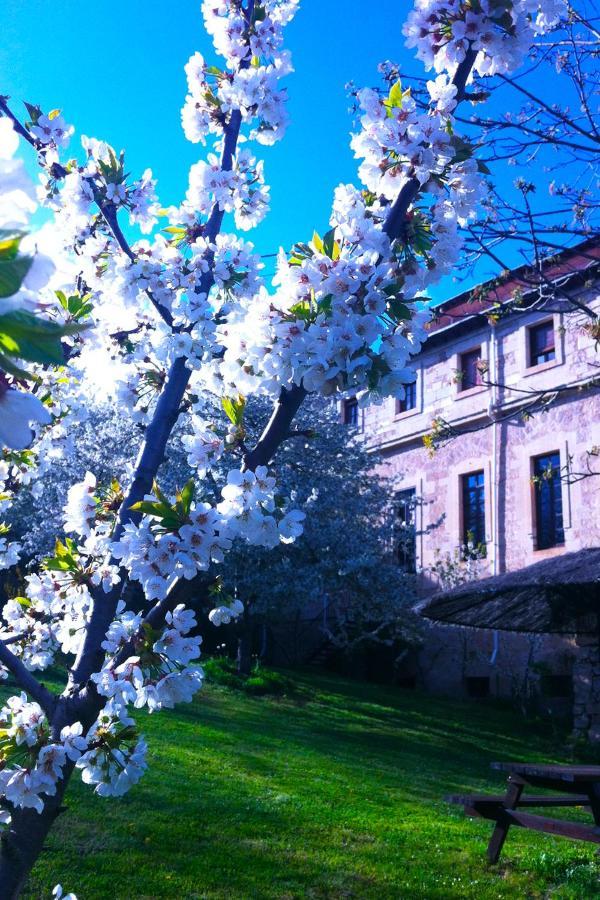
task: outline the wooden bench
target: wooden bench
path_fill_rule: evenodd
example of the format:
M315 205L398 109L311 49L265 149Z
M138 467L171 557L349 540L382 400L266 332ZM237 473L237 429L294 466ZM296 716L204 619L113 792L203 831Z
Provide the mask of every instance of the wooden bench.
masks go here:
M491 768L508 772L507 789L505 795L451 795L446 798L447 802L462 805L467 815L491 820L496 823L487 851L489 862L497 862L509 829L512 825L578 840L600 843L600 766L563 766L520 763L493 763ZM567 807L583 807L591 810L595 825L553 818L521 811L523 808L538 808ZM567 792L559 796L530 795L524 796L523 791L526 785Z

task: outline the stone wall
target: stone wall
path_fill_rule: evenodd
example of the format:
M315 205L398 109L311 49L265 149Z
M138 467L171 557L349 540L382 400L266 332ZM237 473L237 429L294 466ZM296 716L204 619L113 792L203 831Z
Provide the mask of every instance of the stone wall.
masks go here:
M591 743L600 744L600 639L599 635L578 635L577 640L578 650L573 669L573 731L575 736L579 738L587 738Z
M479 576L517 570L552 555L600 545L600 476L579 478L590 467L600 473L600 457L589 456L590 449L600 446L600 389L589 384L597 373L598 353L593 340L585 333L585 317L566 308L562 312L515 314L493 327L480 321L470 331L464 324L433 335L417 359L417 401L415 410L397 414L394 400L364 410L362 424L366 442L380 451L386 470L398 478L398 489L413 488L421 502L416 509L417 561L423 595L440 587L432 571L437 555L453 554L462 539L460 488L462 474L484 470L487 558L479 563ZM493 633L438 626L431 628L418 662L421 684L433 690L465 694L469 678L490 678L490 693L515 697L515 683L522 681L530 665L530 638L503 632L495 655ZM559 452L564 474L562 493L565 533L565 545L537 551L531 458L550 452ZM598 684L598 697L583 699L585 683L580 664L572 662L578 652L571 639L547 636L538 640L535 668L566 675L575 667L575 706L578 729L590 728L591 722L584 719L600 698L600 663L594 665L591 688ZM541 365L528 365L528 328L549 318L553 318L557 359ZM481 386L462 391L456 377L460 354L479 346L490 369L485 377L501 387ZM434 418L441 417L463 432L430 455L422 443ZM518 413L541 390L553 401L530 417ZM597 292L581 296L591 305L598 305ZM581 658L582 665L591 652L587 645Z

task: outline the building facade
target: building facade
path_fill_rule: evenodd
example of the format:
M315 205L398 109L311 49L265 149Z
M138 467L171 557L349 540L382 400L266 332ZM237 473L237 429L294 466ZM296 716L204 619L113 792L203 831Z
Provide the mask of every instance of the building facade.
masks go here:
M357 411L350 399L344 413L346 420L356 422L398 482L394 544L400 570L416 572L423 595L461 580L518 570L549 556L600 545L600 354L589 310L600 312L599 247L589 242L556 258L533 281L527 269L517 270L504 279L459 296L437 308L428 339L416 360L416 380L403 399ZM573 640L431 626L414 672L424 687L456 693L513 695L527 693L533 684L546 685L548 697L567 693L572 656L576 651Z

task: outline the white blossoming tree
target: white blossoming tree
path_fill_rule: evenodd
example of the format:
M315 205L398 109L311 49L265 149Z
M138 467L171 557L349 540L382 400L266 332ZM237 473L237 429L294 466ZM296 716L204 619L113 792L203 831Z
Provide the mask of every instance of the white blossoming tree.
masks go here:
M188 194L163 223L151 171L132 181L123 157L102 141L83 137L80 158L69 159L64 152L73 131L58 113L29 105L23 121L9 98L0 97L0 419L2 503L8 504L21 483L43 475L97 386L97 371L119 368L121 413L144 426L144 442L129 471L102 485L93 473L71 488L65 522L68 533L41 567L28 575L25 596L8 602L2 611L0 661L21 687L0 712L2 731L0 785L3 823L0 875L3 897L17 897L59 811L74 769L102 797L121 795L144 775L146 745L129 713L132 707L156 711L190 699L203 683L194 613L176 603L178 584L224 562L234 540L267 548L300 535L304 513L278 497L275 470L269 468L307 394L356 394L362 404L402 393L411 376L410 359L426 336L426 289L453 268L461 252L460 226L474 216L485 191L472 143L460 135L456 113L474 73L486 78L516 70L538 35L553 27L565 9L564 0L416 0L403 32L435 79L428 82L430 104L423 110L398 79L386 92L360 91L361 127L352 140L363 188L343 184L335 192L329 230L281 255L272 291L262 282L260 262L250 244L225 229L248 230L266 214L269 196L255 148L282 139L286 123L284 78L292 68L282 32L296 12L297 0L203 0L204 21L221 62L215 66L195 53L186 66L189 90L181 118L187 137L211 151L190 169ZM193 435L187 448L196 476L169 497L154 480L180 417L191 419ZM38 199L53 215L51 224L32 236L25 235L34 197L17 152L17 141L35 151L43 177ZM248 446L244 428L245 398L254 394L272 399L272 412L256 444ZM59 651L70 661L66 684L60 695L47 690L35 673L50 665ZM123 602L129 580L142 584L147 608L135 615ZM129 243L120 226L124 215L147 237ZM229 466L225 483L215 484L214 463L225 454ZM207 396L220 397L222 417L206 420ZM9 566L19 551L3 536L0 554ZM207 573L204 584L208 596L215 583Z

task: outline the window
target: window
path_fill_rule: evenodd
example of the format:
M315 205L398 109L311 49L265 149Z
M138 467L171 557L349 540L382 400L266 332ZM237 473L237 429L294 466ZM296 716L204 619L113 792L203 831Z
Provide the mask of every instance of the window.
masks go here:
M489 676L467 676L465 679L467 693L469 697L481 699L490 696L490 680Z
M556 698L572 698L573 694L573 680L571 675L565 674L542 674L540 677L540 689L542 694L547 697Z
M560 467L560 456L559 452L555 452L534 458L533 463L533 469L535 500L536 549L540 550L564 544L563 512L562 507L562 491Z
M532 367L555 360L555 346L553 321L550 320L529 328L529 366Z
M396 539L396 553L399 566L406 573L416 573L416 532L415 521L416 491L414 488L400 491L397 497Z
M460 355L459 379L458 390L463 391L482 384L481 374L479 367L481 360L481 347L475 349Z
M396 400L396 414L403 413L415 409L417 401L416 388L416 382L413 382L404 386L405 394L404 398Z
M356 398L350 398L343 401L343 424L351 426L358 426L358 403Z
M485 529L485 494L484 471L479 471L462 476L462 539L464 544L473 544L477 547L486 543Z

